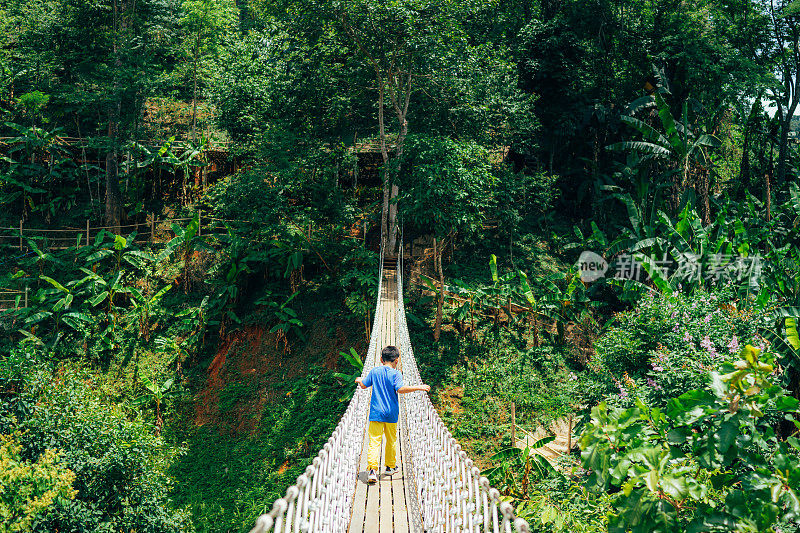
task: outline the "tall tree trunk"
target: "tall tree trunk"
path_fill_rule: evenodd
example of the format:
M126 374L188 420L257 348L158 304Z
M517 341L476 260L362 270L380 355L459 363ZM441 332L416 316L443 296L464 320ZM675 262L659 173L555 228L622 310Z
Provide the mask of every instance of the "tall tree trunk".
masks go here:
M383 80L378 71L378 81L379 85L378 104L379 136L382 159L383 164L381 170L382 175L383 193L381 221L381 244L386 247L389 234L389 207L391 190L388 160L389 161L385 127L384 102L385 88Z
M119 14L117 0L113 4L115 27L115 32L113 44L114 62L114 69L113 99L109 113L108 133L109 141L111 145L105 159L106 168L105 219L106 225L112 227L115 233L119 234L122 217L122 200L119 183L119 131L122 103L119 79L122 63L119 51L119 43L120 35L124 29L124 17ZM124 12L124 1L122 4Z
M791 119L795 106L791 106L790 111L792 114L780 118L781 126L779 140L778 163L776 177L776 183L780 189L785 180L786 166L786 159L788 155L788 136L790 129Z
M443 309L444 289L443 274L441 262L442 250L443 247L441 242L437 242L437 240L434 236L433 240L434 254L434 266L439 278L439 288L437 306L434 329L434 340L438 341L440 337L442 320Z
M767 220L771 220L771 182L774 175L774 163L773 159L774 147L774 137L770 135L769 163L765 177L765 200L767 212Z
M784 94L776 96L777 110L777 115L780 125L778 163L775 178L775 184L778 190L785 184L786 166L788 154L788 137L792 119L800 101L800 66L797 61L800 57L800 28L795 17L785 17L780 14L776 14L774 2L770 1L770 11L775 41L787 51L778 70L781 75ZM782 24L786 25L784 29L780 29ZM788 60L789 55L794 61Z
M114 144L107 154L105 159L106 169L105 213L105 222L107 226L112 227L115 233L119 234L121 230L120 226L122 219L122 200L119 182L119 156L118 154L116 133L112 131L112 123L109 126L109 137Z
M397 234L397 206L396 199L399 193L399 189L397 185L392 182L389 203L388 221L389 237L389 249L394 251L397 246L396 240ZM396 143L396 157L401 157L403 152L403 143L408 131L408 124L404 113L398 113L398 119L401 125L399 134Z
M200 34L198 30L195 46L194 53L193 76L193 87L192 110L192 141L196 143L196 133L197 111L197 96L198 74L198 68L200 45Z

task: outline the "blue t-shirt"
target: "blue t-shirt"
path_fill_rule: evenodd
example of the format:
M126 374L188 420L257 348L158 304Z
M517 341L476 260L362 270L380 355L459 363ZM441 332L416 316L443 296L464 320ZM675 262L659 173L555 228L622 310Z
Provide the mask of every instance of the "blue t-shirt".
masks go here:
M397 370L385 365L381 365L372 369L361 383L366 387L373 387L371 398L369 421L393 423L398 423L399 411L398 391L403 385L402 374Z

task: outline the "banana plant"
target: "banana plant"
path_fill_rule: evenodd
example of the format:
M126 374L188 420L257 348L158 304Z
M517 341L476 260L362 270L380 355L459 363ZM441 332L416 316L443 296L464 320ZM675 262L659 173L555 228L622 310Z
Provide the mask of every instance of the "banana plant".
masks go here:
M177 157L177 165L183 172L183 189L182 193L184 205L187 205L189 201L189 190L191 187L188 183L188 177L192 168L201 168L207 166L206 153L208 149L209 139L204 134L196 144L189 140L187 142L186 147L182 153Z
M64 262L52 253L48 251L45 252L39 249L34 239L26 238L28 247L33 253L33 257L24 259L24 264L30 265L31 261L38 268L40 276L44 274L45 268L49 265L56 267L60 267L64 266Z
M676 164L678 168L673 171L668 171L666 175L679 173L683 184L687 184L694 164L707 166L709 162L708 150L721 146L720 141L712 135L695 133L689 125L688 114L688 102L684 101L682 105L682 121L675 120L668 104L661 93L656 92L652 96L639 99L632 104L631 114L620 116L621 121L636 130L642 137L642 141L623 141L607 146L608 150L634 152L641 154L639 164L652 160L658 160ZM645 122L632 116L639 110L656 106L663 133Z
M556 342L563 345L566 339L566 326L570 323L580 323L590 316L589 309L596 305L586 294L585 286L576 272L572 270L564 274L554 274L547 278L539 279L542 290L542 294L539 304L539 313L554 321L556 328Z
M90 279L94 295L87 301L91 307L96 307L105 302L106 306L105 312L108 317L112 317L112 322L115 322L117 307L115 303L115 296L118 294L129 294L132 290L123 284L123 271L117 271L111 275L110 279L105 279L101 276L86 268L80 266L80 270Z
M169 378L160 385L156 382L146 377L141 377L141 385L145 392L133 400L133 405L137 406L150 405L154 406L156 422L156 428L155 433L157 437L160 434L164 423L163 416L163 406L167 400L177 397L178 393L175 389L175 382L174 378Z
M500 450L491 457L493 466L482 471L480 474L488 478L493 486L497 487L502 494L519 499L526 499L530 482L552 475L558 475L558 473L544 456L534 451L555 440L555 436L547 436L523 448L511 447Z
M223 283L218 284L217 292L215 294L215 307L219 308L223 314L222 325L222 330L227 321L233 321L237 323L241 323L241 321L235 312L235 306L238 300L239 292L239 276L245 273L252 272L246 263L247 258L237 259L233 259L225 275Z
M361 375L363 368L363 361L355 349L351 347L349 352L341 351L339 353L349 364L353 372L349 374L337 372L332 375L342 384L347 385L353 385L355 378Z
M53 319L54 327L50 348L54 348L63 335L62 326L67 327L78 333L84 333L84 328L94 322L91 316L79 310L72 310L71 308L76 296L82 296L82 291L78 290L85 280L73 280L65 286L56 280L45 275L39 278L48 283L52 286L41 290L37 295L39 302L38 309L28 316L23 323L27 327L32 327L48 319Z
M491 301L494 308L495 320L495 324L499 325L500 313L501 309L505 308L508 316L508 323L511 324L514 318L512 311L512 301L515 297L516 293L513 282L518 278L517 272L511 271L501 276L498 272L496 255L490 254L489 265L492 283L490 286L484 287L483 292L485 299Z
M306 340L302 330L304 326L303 322L299 320L297 312L289 306L289 305L299 293L294 292L282 303L275 302L273 294L268 293L255 302L258 305L265 305L271 310L273 318L276 322L269 331L277 334L276 341L276 346L282 342L284 354L289 351L289 337L291 333L304 342Z
M62 129L45 130L34 125L29 127L5 121L4 127L16 131L17 135L6 142L10 147L4 156L0 156L0 160L8 165L9 172L2 173L2 182L19 189L6 198L11 201L22 198L22 212L24 217L27 212L44 211L54 213L57 207L55 203L35 205L33 195L49 192L41 186L47 186L56 180L73 176L72 172L67 171L66 166L73 166L64 149L57 141ZM43 164L38 161L47 162Z
M529 325L532 321L533 330L532 335L533 346L536 347L540 346L539 328L540 318L542 314L540 310L541 299L536 298L530 285L527 274L521 271L517 271L520 287L520 291L527 303L529 321Z
M467 330L463 326L468 318L470 322L469 332L470 336L474 337L476 331L475 316L477 307L482 304L486 296L482 287L473 287L458 279L454 279L451 285L446 286L446 290L448 294L447 298L455 302L458 306L456 310L453 314L453 318L458 323L462 325L461 330Z
M176 224L172 224L172 229L176 236L168 243L168 249L172 250L177 246L181 246L183 250L182 281L184 293L188 293L190 284L189 274L188 270L191 258L196 250L201 250L214 251L199 233L199 214L196 212L190 222L183 228Z
M137 287L130 287L129 294L131 297L131 303L137 316L139 335L143 338L144 342L148 342L151 333L150 318L152 314L171 287L171 285L166 285L154 294L150 296L145 296Z

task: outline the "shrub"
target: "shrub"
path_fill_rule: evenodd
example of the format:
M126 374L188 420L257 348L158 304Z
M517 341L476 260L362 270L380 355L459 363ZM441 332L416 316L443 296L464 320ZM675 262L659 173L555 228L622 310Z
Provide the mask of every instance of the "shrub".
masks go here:
M772 532L780 521L797 521L800 516L800 470L796 469L800 441L795 436L779 442L765 413L790 421L795 419L798 402L773 382L773 359L761 355L758 349L748 345L741 352L741 360L720 365L722 374L712 373L710 386L688 392L669 401L665 409L655 408L638 399L631 408L611 408L604 402L593 409L591 422L587 424L580 438L583 466L591 471L586 486L613 496L608 528L609 532L737 531Z
M35 519L53 505L57 497L68 500L74 497L76 491L71 487L76 475L59 462L59 454L51 450L47 450L34 461L25 461L20 455L22 447L17 441L17 435L0 435L0 532L5 533L28 531Z
M751 316L737 309L727 293L698 291L692 295L649 296L642 299L633 310L617 315L615 324L595 344L597 355L591 365L599 382L613 383L617 393L606 398L609 404L631 406L635 397L644 398L653 405L662 406L669 400L691 390L703 387L708 381L709 371L737 354L740 347L749 342L765 347L764 341L758 336Z
M167 496L172 484L165 472L177 450L169 451L161 438L154 436L155 427L139 418L130 419L124 407L106 398L93 381L89 373L79 369L63 366L53 372L43 364L28 359L23 383L19 379L19 373L11 373L5 365L0 365L0 386L7 389L12 382L16 389L11 394L21 401L0 404L0 421L19 432L19 453L22 460L34 463L50 460L53 450L60 450L59 468L73 472L75 496L72 500L56 500L33 524L32 531L128 531L171 532L190 528L184 512L173 509ZM8 412L15 405L24 407L18 420Z
M638 337L637 332L617 327L613 327L596 342L595 346L598 363L614 373L619 374L626 371L639 370L647 366L648 353L644 346L644 341Z

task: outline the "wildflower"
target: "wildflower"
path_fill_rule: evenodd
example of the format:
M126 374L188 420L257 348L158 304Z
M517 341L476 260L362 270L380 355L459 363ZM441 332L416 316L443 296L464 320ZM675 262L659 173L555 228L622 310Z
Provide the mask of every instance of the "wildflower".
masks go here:
M659 365L654 362L655 363L651 363L651 365L654 371L659 372L665 371L664 370L663 366Z
M627 391L627 390L622 387L620 387L620 390L619 397L624 398L628 396Z
M683 339L684 342L688 342L687 343L692 341L692 337L688 331L687 331L684 336Z
M673 332L676 332L677 333L679 329L679 324L676 323L674 327L673 328Z
M711 314L707 314L704 320L707 325L711 320L712 316Z
M730 354L738 353L740 349L739 342L735 334L727 346Z
M662 387L655 382L652 378L648 377L646 379L648 386L657 390L661 389Z
M705 349L705 350L710 351L714 349L714 345L710 339L708 335L706 335L700 343L700 346Z
M578 379L574 372L570 372L570 379L574 381Z

